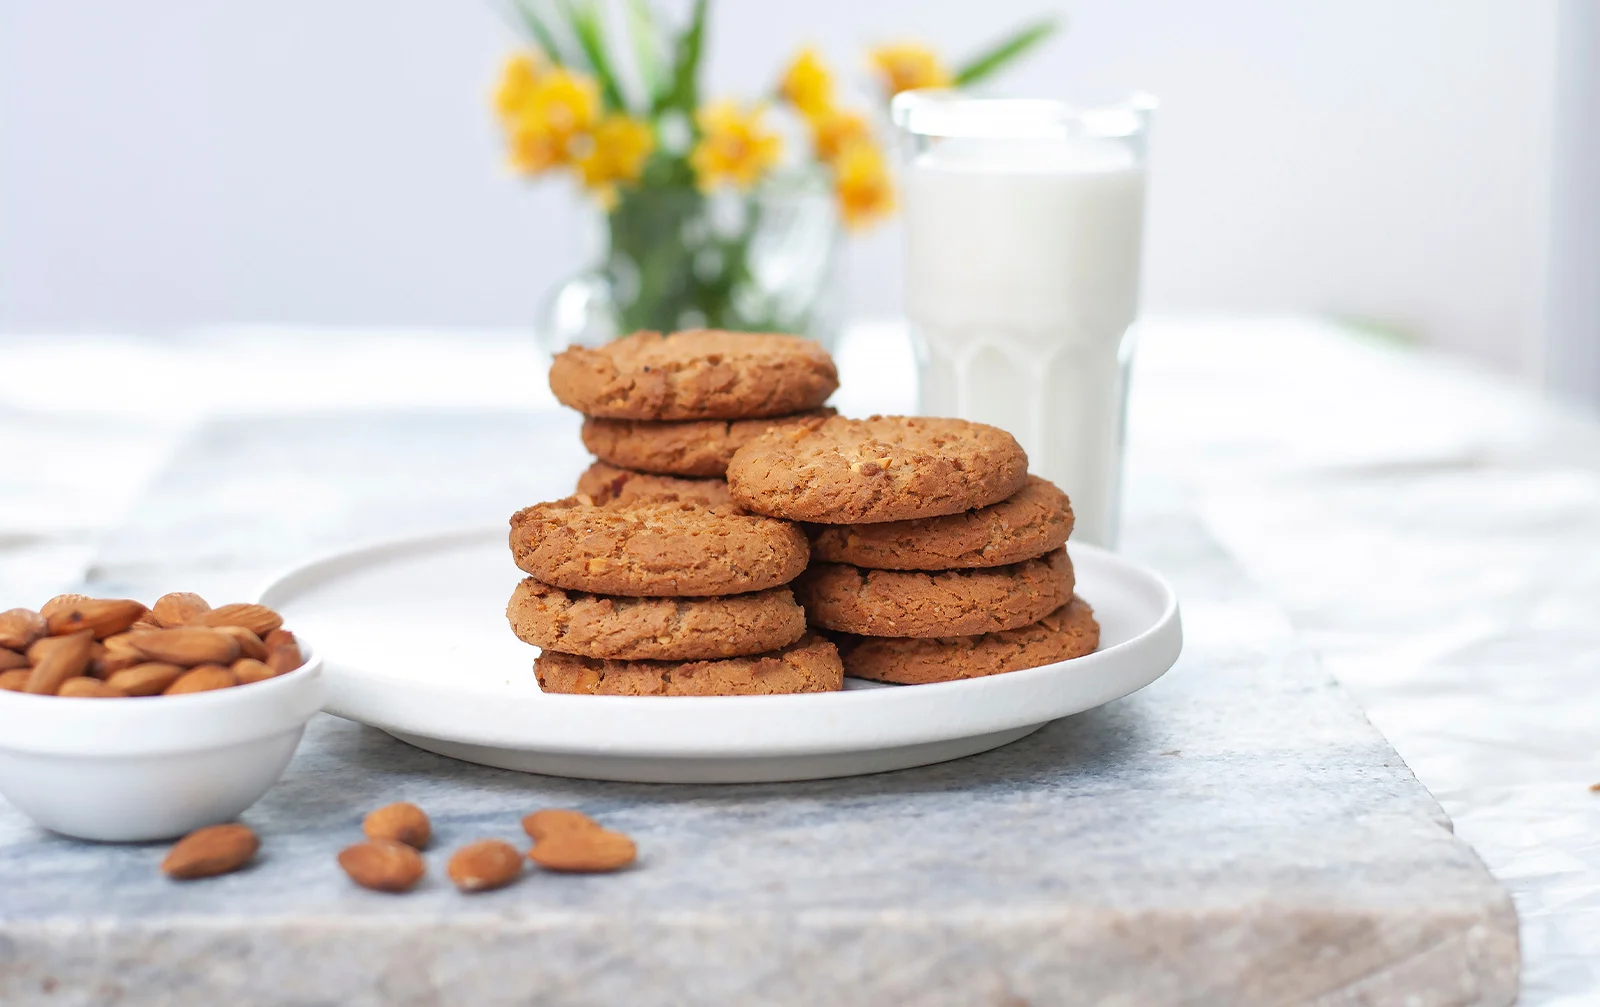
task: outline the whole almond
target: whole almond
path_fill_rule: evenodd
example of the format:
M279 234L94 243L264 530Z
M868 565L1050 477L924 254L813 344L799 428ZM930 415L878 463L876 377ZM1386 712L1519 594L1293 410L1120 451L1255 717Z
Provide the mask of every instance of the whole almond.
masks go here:
M32 610L17 608L0 613L0 647L21 652L28 650L37 640L46 635L48 628L45 618Z
M232 637L239 643L241 657L264 662L268 654L267 648L260 638L249 629L239 626L217 627L219 631Z
M152 662L139 664L109 674L105 681L107 685L119 689L127 696L154 696L162 693L186 673L186 668L173 664Z
M0 673L0 690L19 692L23 692L31 672L29 668L7 670Z
M488 839L472 843L456 851L448 862L447 873L459 889L466 892L486 891L504 887L519 877L522 870L522 856L514 846L501 840Z
M240 652L238 641L217 629L200 627L180 627L129 633L130 642L149 660L191 666L209 663L228 665L239 658Z
M300 667L304 662L303 654L292 635L280 630L270 635L267 642L268 652L266 663L274 669L275 674L284 674ZM287 639L276 636L281 632Z
M263 605L247 603L222 605L203 614L193 621L195 625L215 627L240 626L249 629L259 637L263 636L281 627L284 621L275 611Z
M142 652L133 641L131 633L124 633L105 638L101 643L104 652L99 661L101 667L107 675L141 664L147 660Z
M528 854L529 858L546 869L563 872L586 873L614 871L633 863L636 857L636 845L625 834L603 830L572 830L556 832L539 841Z
M246 657L234 662L231 669L238 684L243 685L252 684L275 677L273 670L262 661Z
M364 834L371 840L385 840L403 843L418 850L425 849L431 838L431 822L425 812L415 804L407 802L397 802L372 811L364 818L362 826Z
M204 664L195 667L182 675L163 691L163 695L170 696L212 691L233 687L240 684L229 667L218 664Z
M133 631L147 631L167 628L154 621L147 616L133 623L129 630Z
M522 828L536 843L559 831L572 831L601 830L600 824L588 816L578 811L567 809L544 809L528 815L522 819Z
M0 672L29 667L29 661L25 655L9 649L0 648Z
M57 692L57 696L79 698L126 698L127 694L121 690L95 678L86 676L67 679Z
M198 618L210 610L210 605L198 594L187 592L173 592L162 596L151 608L151 618L160 627L167 628L185 625Z
M128 599L88 599L63 608L47 618L50 636L61 636L87 629L92 631L98 640L126 631L149 610L140 602Z
M162 863L161 870L175 880L189 880L224 874L239 869L251 860L259 849L259 839L251 829L239 822L201 828L190 833L174 845Z
M92 631L83 631L54 639L59 642L45 650L42 657L34 664L24 692L43 695L54 695L68 679L81 675L87 670L93 655L94 642Z
M45 603L39 610L40 615L47 619L55 613L78 603L91 600L87 595L69 593L55 596Z
M364 842L347 848L338 855L338 863L348 876L359 885L373 890L398 893L408 891L421 879L425 872L425 864L415 849L402 843L384 840Z

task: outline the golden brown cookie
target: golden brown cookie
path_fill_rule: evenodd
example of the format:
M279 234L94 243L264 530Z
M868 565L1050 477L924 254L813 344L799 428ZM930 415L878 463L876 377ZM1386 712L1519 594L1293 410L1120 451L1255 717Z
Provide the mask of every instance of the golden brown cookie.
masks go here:
M572 347L555 356L548 378L556 399L588 416L640 420L733 419L782 415L819 407L839 385L834 361L818 343L798 336L706 330L692 330L664 335L642 331L595 349Z
M598 460L581 474L576 486L576 492L590 496L597 504L604 504L616 500L659 498L702 502L713 505L732 504L726 482L721 478L692 479L646 473L617 467Z
M1027 455L1011 435L997 428L960 419L878 416L863 420L834 417L822 422L769 430L736 451L726 471L734 502L750 510L776 517L826 524L878 523L953 514L1003 501L1021 488L1027 477Z
M527 507L511 517L510 545L517 567L545 583L570 590L613 595L660 597L718 596L758 591L788 583L805 568L809 551L805 535L792 523L744 513L730 506L710 506L696 502L651 499L614 501L600 506L586 497L576 496Z
M829 525L816 528L812 537L812 553L816 559L878 569L903 570L938 570L1000 566L1043 555L1063 546L1072 532L1074 517L1066 494L1039 476L1029 476L1022 489L1000 503L951 515L894 522L857 525Z
M535 660L535 672L544 692L599 695L668 696L716 696L785 694L838 691L843 687L843 669L835 644L809 632L796 642L780 650L753 656L694 662L605 660L546 651Z
M824 419L836 413L831 407L783 416L756 419L661 422L624 420L586 417L582 427L582 439L588 450L605 462L627 469L660 474L690 477L723 477L734 450L774 426Z
M972 635L1014 629L1037 621L1070 600L1074 584L1073 568L1064 548L1042 557L1002 567L937 572L870 570L842 564L814 563L793 586L811 624L829 630L870 636L918 638Z
M841 636L837 640L848 676L901 684L922 684L985 676L1035 667L1090 654L1099 646L1099 628L1090 606L1077 597L1035 623L1015 629L978 635L917 639Z
M513 631L522 641L550 650L596 658L668 660L693 660L751 655L777 649L797 641L806 631L805 615L787 586L753 593L701 598L628 598L570 592L527 578L516 587L506 612Z

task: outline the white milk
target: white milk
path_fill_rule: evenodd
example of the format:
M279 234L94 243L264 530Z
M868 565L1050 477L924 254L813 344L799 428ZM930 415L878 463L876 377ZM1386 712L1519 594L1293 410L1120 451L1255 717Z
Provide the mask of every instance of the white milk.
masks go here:
M1109 546L1115 538L1129 327L1136 317L1145 176L1133 153L1117 142L1092 139L993 139L945 138L918 154L907 167L904 188L907 247L907 308L918 343L922 412L958 416L992 424L1012 432L1028 453L1032 469L1069 493L1078 522L1074 538Z

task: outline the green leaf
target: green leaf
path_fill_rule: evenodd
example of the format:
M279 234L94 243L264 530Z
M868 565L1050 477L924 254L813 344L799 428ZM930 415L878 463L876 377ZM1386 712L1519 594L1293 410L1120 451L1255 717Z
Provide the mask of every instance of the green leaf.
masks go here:
M977 55L956 70L953 80L954 85L959 87L976 83L988 77L1054 33L1058 26L1054 18L1036 23L1017 32Z
M564 0L560 6L586 59L600 86L605 107L613 111L626 111L626 102L606 56L604 33L599 10L593 0L577 3Z
M640 83L643 87L647 105L653 107L661 95L664 84L658 30L653 11L647 0L631 0L625 9L628 31L633 47Z
M511 0L511 8L545 56L552 64L560 66L566 63L559 43L549 27L539 15L531 0Z
M708 5L707 0L695 0L692 16L689 23L676 41L674 63L671 88L655 110L659 113L663 108L676 107L692 118L699 101L697 83Z

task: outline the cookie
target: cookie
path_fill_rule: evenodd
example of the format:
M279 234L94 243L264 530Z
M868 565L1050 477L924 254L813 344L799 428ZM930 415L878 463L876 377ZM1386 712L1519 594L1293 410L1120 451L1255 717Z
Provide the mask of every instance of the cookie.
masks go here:
M573 346L554 357L548 380L557 400L590 416L638 420L732 419L777 416L819 407L838 386L837 370L831 357L816 342L797 336L693 329L664 336L655 332L640 332L594 349Z
M843 668L834 643L810 633L781 650L760 655L694 662L607 660L546 651L536 659L534 669L542 691L593 695L694 696L762 695L838 691L843 687Z
M511 517L510 546L517 566L542 582L566 589L601 594L656 597L718 596L758 591L788 583L805 568L809 551L805 535L792 523L742 512L730 506L710 506L697 502L651 499L621 500L599 505L577 496L527 507Z
M617 467L602 461L593 463L580 477L576 486L576 493L588 495L599 505L618 500L660 498L702 502L713 505L732 503L726 482L719 478L689 479L639 472Z
M527 578L514 589L506 614L514 633L525 642L550 650L596 658L670 660L696 660L757 654L787 646L800 638L806 631L805 615L786 586L753 593L703 598L643 598L615 597L568 591Z
M1043 555L1065 545L1075 522L1067 495L1047 480L1030 475L1021 490L1005 500L987 507L944 516L874 524L821 526L812 535L812 553L816 559L878 569L901 570L940 570L999 566Z
M1014 629L1039 620L1071 599L1074 583L1073 567L1063 548L1040 558L995 568L935 572L872 570L836 563L813 564L793 587L812 625L830 630L870 636L913 638L963 636Z
M824 419L835 414L833 409L826 408L790 415L756 419L661 422L624 420L586 417L582 427L582 439L589 451L604 461L613 465L644 472L691 477L722 477L735 450L773 426Z
M1029 668L1086 655L1098 648L1100 631L1090 606L1075 595L1071 601L1037 622L1020 628L978 635L917 639L897 639L866 637L843 637L838 641L846 673L854 677L901 684L920 684L986 676Z
M1020 490L1027 477L1027 455L1011 435L993 426L958 419L876 416L863 420L834 417L818 423L769 430L735 451L726 472L734 502L757 513L817 523L842 524L887 522L954 514L1000 502Z

